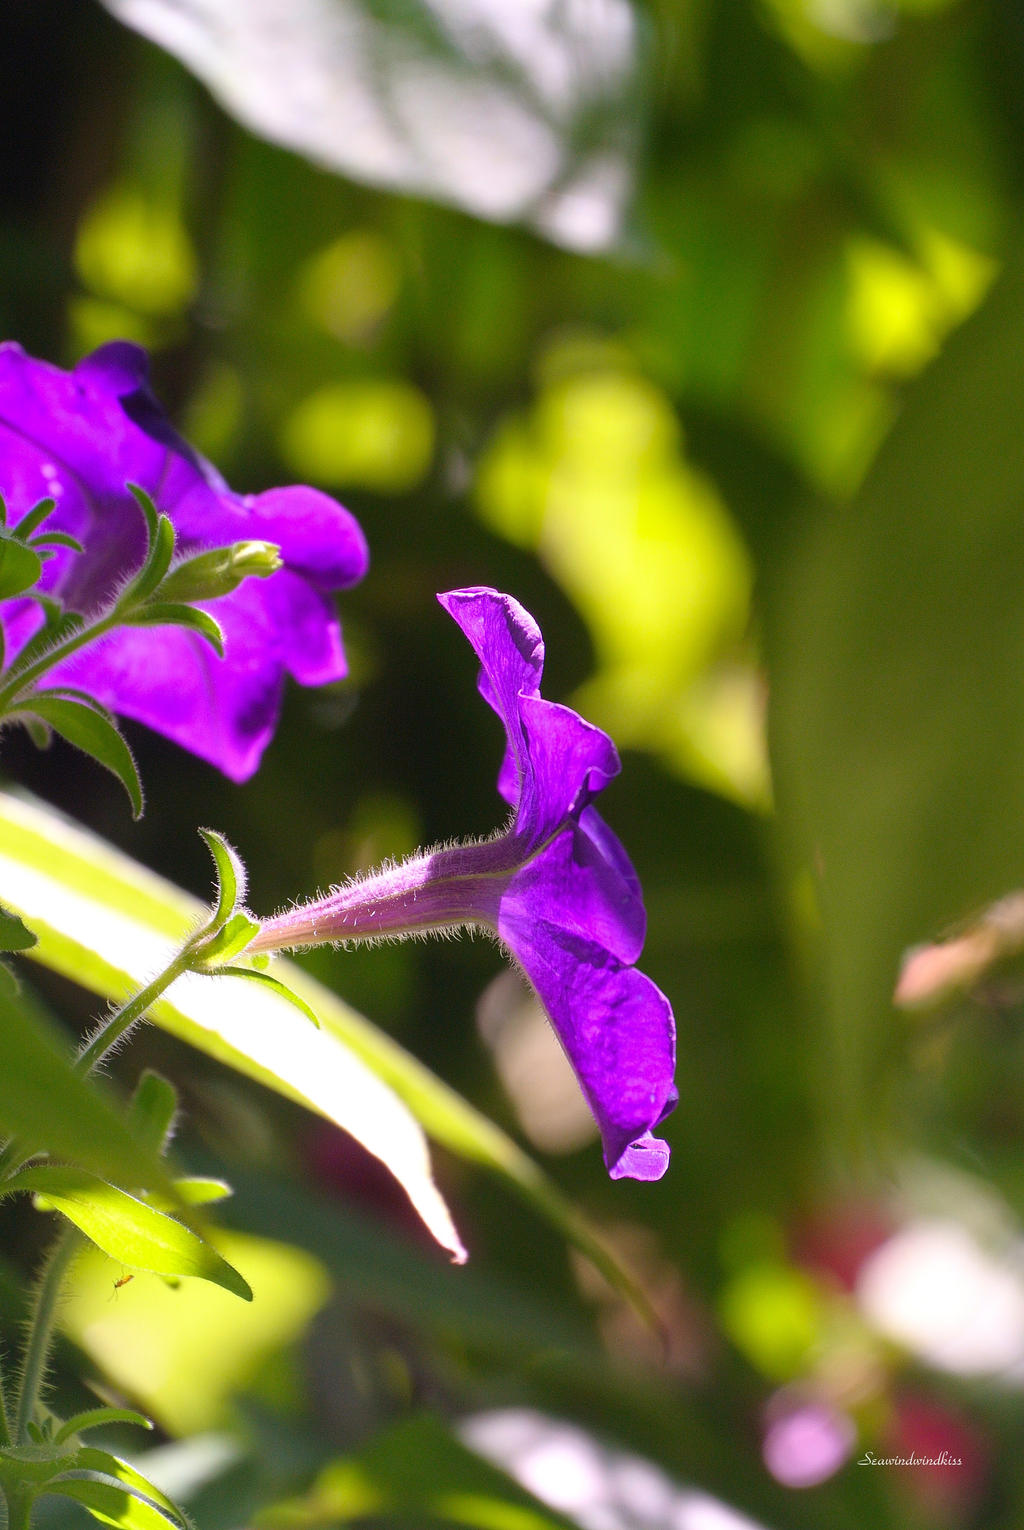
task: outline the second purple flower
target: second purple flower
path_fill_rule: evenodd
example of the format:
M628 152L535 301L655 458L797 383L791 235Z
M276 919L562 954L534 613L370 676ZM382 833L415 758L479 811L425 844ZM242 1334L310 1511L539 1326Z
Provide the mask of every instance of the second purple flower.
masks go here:
M605 1161L612 1178L659 1179L668 1166L669 1148L652 1134L678 1100L673 1081L675 1047L673 1014L666 998L635 966L643 945L646 923L639 881L621 844L593 807L593 800L621 767L611 738L569 709L540 697L544 642L535 621L513 598L491 589L473 587L438 597L470 642L481 662L479 689L504 724L507 744L498 787L514 812L506 832L487 841L429 851L341 888L327 897L266 920L249 949L263 951L328 942L411 935L472 924L496 933L526 975L543 1003L601 1132Z

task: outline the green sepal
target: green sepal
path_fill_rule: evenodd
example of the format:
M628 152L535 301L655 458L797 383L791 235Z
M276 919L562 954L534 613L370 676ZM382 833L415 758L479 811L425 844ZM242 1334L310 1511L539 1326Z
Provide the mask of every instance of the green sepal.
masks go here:
M143 810L142 787L135 761L123 736L107 714L96 706L79 700L44 692L35 694L24 703L22 715L35 716L73 745L84 751L113 773L124 787L130 799L134 818L140 818Z
M169 625L185 627L195 632L211 645L220 658L224 655L224 635L219 623L206 610L183 604L158 602L149 604L126 614L125 619L126 623L139 626L158 625Z
M206 844L214 860L217 879L217 899L210 921L217 927L223 925L244 899L247 891L247 871L239 854L217 830L201 827L198 832Z
M31 546L35 548L49 548L62 547L78 553L84 552L84 547L78 540L68 533L58 531L46 532L32 539Z
M218 968L207 975L236 977L260 984L270 989L288 1001L304 1015L317 1029L321 1029L321 1022L313 1008L299 995L278 978L267 972L248 967L238 966L227 966Z
M214 971L222 970L220 965L243 952L260 928L259 922L243 911L238 911L230 916L220 931L201 947L204 968Z
M9 536L25 543L52 512L56 506L56 500L52 497L46 497L40 501L21 518L10 530Z
M126 486L136 500L145 518L147 533L147 554L141 569L129 583L118 602L118 608L129 609L147 600L166 575L174 555L175 545L175 531L171 521L158 511L151 497L137 484L129 482Z
M128 1424L137 1426L147 1430L152 1430L154 1426L152 1420L135 1410L115 1407L101 1407L76 1414L62 1423L53 1437L53 1444L57 1446L88 1430L115 1424Z

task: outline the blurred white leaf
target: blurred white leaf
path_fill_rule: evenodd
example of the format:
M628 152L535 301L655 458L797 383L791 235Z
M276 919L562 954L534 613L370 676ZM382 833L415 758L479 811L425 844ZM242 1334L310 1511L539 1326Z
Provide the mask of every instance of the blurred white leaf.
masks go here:
M637 126L637 29L628 0L103 0L114 15L178 57L204 82L227 110L254 132L353 179L436 199L498 223L525 221L557 243L586 252L605 248L616 240L630 187Z

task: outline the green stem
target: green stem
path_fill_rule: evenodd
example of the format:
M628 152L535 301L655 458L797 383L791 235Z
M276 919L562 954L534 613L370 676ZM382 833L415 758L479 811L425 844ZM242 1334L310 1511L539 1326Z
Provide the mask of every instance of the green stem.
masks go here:
M0 718L13 710L28 688L41 676L84 646L102 636L122 623L124 613L120 608L116 608L90 624L80 629L43 654L25 669L12 675L7 684L0 688Z
M62 1230L48 1255L37 1285L23 1365L15 1425L16 1444L29 1444L28 1423L32 1420L48 1361L53 1338L60 1289L69 1264L79 1242L80 1234L70 1225Z
M131 1028L140 1021L151 1006L174 980L192 967L200 942L212 932L208 925L190 939L165 968L144 988L137 993L103 1023L76 1059L75 1069L83 1078L93 1072ZM39 1150L27 1150L23 1142L12 1136L0 1152L0 1184L12 1178Z
M177 977L190 969L194 962L196 941L192 938L160 974L104 1022L79 1055L75 1065L76 1072L87 1077L106 1057L122 1038L145 1014L152 1005Z
M29 1490L12 1486L5 1490L5 1500L7 1511L7 1530L30 1530L31 1524L32 1503L35 1495Z
M0 1367L0 1448L8 1448L12 1442L11 1436L10 1419L6 1395L6 1388L4 1380L2 1367Z

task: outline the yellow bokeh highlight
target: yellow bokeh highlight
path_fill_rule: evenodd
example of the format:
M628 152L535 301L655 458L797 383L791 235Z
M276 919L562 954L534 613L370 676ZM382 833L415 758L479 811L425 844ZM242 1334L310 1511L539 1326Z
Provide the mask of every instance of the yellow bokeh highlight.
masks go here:
M77 232L74 250L75 265L82 282L93 294L122 304L143 315L161 319L179 314L194 297L198 279L197 262L191 241L174 206L146 195L126 183L109 187L85 212Z
M781 1262L767 1261L748 1265L727 1284L718 1302L723 1331L759 1371L773 1381L786 1381L807 1371L820 1344L825 1316L823 1300L813 1280L802 1271Z
M118 1289L114 1284L127 1272L90 1244L76 1260L69 1294L61 1309L61 1326L121 1391L140 1404L171 1433L183 1435L214 1427L224 1421L230 1398L238 1390L257 1381L262 1369L279 1350L299 1337L330 1294L330 1279L316 1258L291 1246L236 1233L219 1232L214 1240L219 1251L244 1274L254 1293L250 1304L202 1279L184 1279L173 1289L156 1276L140 1272Z
M343 342L356 344L366 340L392 309L399 292L401 275L398 257L392 244L382 235L371 229L357 229L341 237L308 261L299 273L298 288L300 303L307 316L320 328Z
M333 487L362 487L384 493L406 492L420 483L430 468L434 444L434 419L430 403L416 387L402 380L352 379L324 386L302 400L282 422L280 444L283 457L299 476Z
M880 242L864 238L852 240L847 255L848 281L847 328L854 357L870 372L901 376L914 375L937 351L947 331L974 309L997 270L992 260L933 230L924 232L918 242L920 257L917 261Z
M622 365L610 364L563 376L555 366L531 413L504 421L480 464L476 494L482 518L507 540L535 550L588 622L599 668L577 700L590 719L610 729L622 745L651 748L684 774L748 803L764 804L767 795L761 687L744 647L752 579L748 554L713 484L684 460L682 432L668 399L656 385Z

